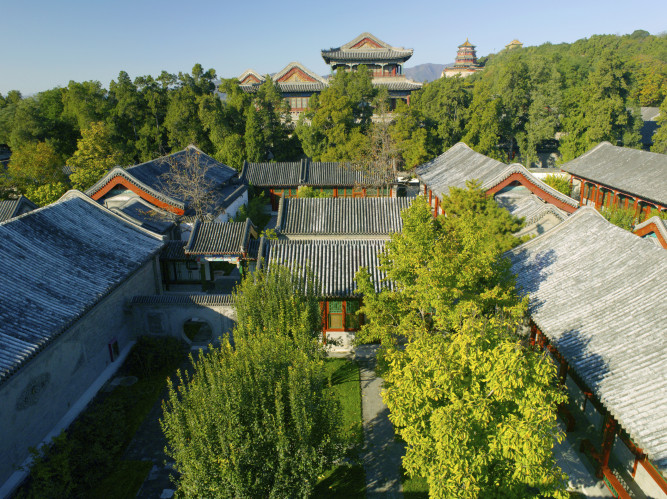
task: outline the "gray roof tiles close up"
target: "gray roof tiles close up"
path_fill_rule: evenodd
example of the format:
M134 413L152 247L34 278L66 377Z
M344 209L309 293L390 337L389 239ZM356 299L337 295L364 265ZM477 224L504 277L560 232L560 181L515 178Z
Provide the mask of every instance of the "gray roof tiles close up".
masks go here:
M99 181L86 191L88 195L92 196L107 185L114 178L120 176L161 201L176 207L187 210L187 201L174 193L168 188L165 176L173 167L178 167L185 164L186 158L191 154L196 154L200 164L209 167L205 175L206 180L211 184L212 188L220 191L225 188L237 172L233 169L217 161L193 146L189 146L181 151L137 165L126 168L116 167L111 170Z
M582 207L565 221L540 236L508 252L517 281L517 286L530 297L530 314L535 323L561 353L575 371L661 471L667 471L667 327L667 281L664 276L667 266L667 251L609 223L591 207Z
M309 241L268 240L262 237L260 256L264 259L269 271L273 265L283 265L303 275L309 270L320 286L318 295L324 298L354 298L359 296L355 293L356 287L354 279L356 273L362 266L367 268L378 291L392 284L384 281L386 274L379 269L378 253L384 250L385 240L347 240ZM258 268L263 267L261 262Z
M614 146L608 142L602 142L592 149L575 159L561 165L562 170L572 174L645 199L667 206L667 155L622 147Z
M519 174L540 190L575 210L580 205L577 201L554 189L532 174L523 166L517 163L508 165L479 153L473 150L463 142L456 144L439 156L430 161L423 164L416 168L416 175L439 197L449 194L449 188L454 187L465 189L467 181L478 180L482 189L489 190L513 174Z
M27 198L21 195L16 199L0 200L0 222L2 222L33 210L37 208L37 206Z
M256 229L248 217L245 222L206 222L196 221L184 250L187 255L241 255L248 252L248 246L251 235L257 236Z
M345 163L329 162L313 162L309 160L303 160L299 162L282 162L244 163L241 180L257 187L286 187L303 185L333 187L339 186L344 187L350 187L363 184L372 184L379 181L376 175L369 173Z
M413 198L312 198L308 199L288 198L282 198L279 207L277 229L284 235L339 235L343 237L353 235L379 235L388 236L393 232L400 232L402 228L401 212L410 206Z
M80 193L71 190L60 201L0 224L0 236L4 242L0 265L0 381L5 379L100 301L161 249L163 245L161 238L122 219Z

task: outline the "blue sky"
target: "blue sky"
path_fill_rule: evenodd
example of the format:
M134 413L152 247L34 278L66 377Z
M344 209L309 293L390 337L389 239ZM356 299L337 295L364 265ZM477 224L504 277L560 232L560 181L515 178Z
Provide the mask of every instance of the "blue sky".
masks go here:
M414 55L406 65L453 62L457 46L467 38L477 46L478 56L499 51L515 37L527 45L570 42L596 34L625 34L641 28L655 34L667 31L667 0L647 0L637 4L621 0L502 1L424 1L420 0L354 1L230 1L117 0L113 2L97 0L0 0L0 94L16 88L26 95L58 86L65 86L70 81L99 80L106 88L122 69L133 78L145 74L158 75L163 69L170 72L189 71L196 62L216 70L219 77L235 77L250 67L262 73L276 72L292 61L298 61L321 75L329 71L320 55L320 49L339 46L366 31L393 45L414 49Z

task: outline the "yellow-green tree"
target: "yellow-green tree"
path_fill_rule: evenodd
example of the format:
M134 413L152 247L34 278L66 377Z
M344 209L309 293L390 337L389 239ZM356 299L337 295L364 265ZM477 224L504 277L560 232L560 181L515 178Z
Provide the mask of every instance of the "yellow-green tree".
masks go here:
M510 266L503 252L521 242L513 235L522 225L473 183L465 190L452 188L441 204L447 215L434 218L426 201L420 196L403 214L403 232L393 235L379 261L393 285L376 294L368 272L362 270L357 277L358 289L365 296L362 311L368 320L360 332L360 339L379 339L383 344L388 365L383 395L396 431L407 444L403 463L409 475L427 478L431 497L565 497L563 474L554 461L552 447L561 434L556 421L556 405L565 401L565 395L555 382L557 370L547 355L534 351L518 333L527 310L527 299L518 296ZM394 347L400 341L405 342L405 348Z
M74 188L84 190L90 187L112 168L120 164L121 160L121 153L114 146L110 130L103 122L92 122L88 128L82 131L82 136L77 143L77 149L69 161L69 165L75 168L74 172L69 176Z
M62 170L63 160L51 144L47 142L28 142L18 148L13 152L8 166L7 173L12 182L22 193L26 193L28 189L34 189L42 185L60 182L64 183L66 178Z

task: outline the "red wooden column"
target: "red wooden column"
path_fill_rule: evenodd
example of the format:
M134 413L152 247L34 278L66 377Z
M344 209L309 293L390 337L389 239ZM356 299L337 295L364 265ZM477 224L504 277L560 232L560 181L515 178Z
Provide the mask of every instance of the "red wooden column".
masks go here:
M603 439L599 458L600 466L595 474L599 478L603 478L603 467L608 467L609 459L616 435L617 427L617 422L611 415L607 414L605 417L603 429Z
M436 195L435 201L434 218L438 216L439 203L439 199Z

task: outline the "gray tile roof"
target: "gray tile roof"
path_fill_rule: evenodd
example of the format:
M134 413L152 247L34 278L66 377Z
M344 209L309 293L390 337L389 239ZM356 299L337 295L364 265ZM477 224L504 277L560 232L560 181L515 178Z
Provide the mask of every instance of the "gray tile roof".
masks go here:
M144 200L140 198L132 198L120 207L110 209L115 213L135 224L148 230L161 234L165 234L174 227L173 215L157 208Z
M423 84L406 78L395 78L397 79L386 77L388 78L373 78L373 85L377 87L385 88L389 91L409 91L418 90L422 88Z
M341 298L358 296L355 292L356 286L353 278L360 267L366 267L371 275L378 291L384 286L392 286L387 282L382 281L387 275L379 269L378 253L384 250L384 240L329 240L325 241L301 240L269 240L263 239L261 256L267 261L269 272L272 265L284 265L303 274L307 268L312 272L320 286L319 295L324 298ZM260 262L259 268L263 267Z
M251 235L257 236L256 229L248 217L245 222L206 222L196 221L187 243L184 249L186 255L241 255L247 253L249 242Z
M188 241L178 240L170 240L166 241L165 245L160 254L160 260L167 261L181 261L189 259L185 253L184 248Z
M635 226L633 232L637 231L651 225L654 227L655 231L659 232L663 238L667 241L667 220L661 218L657 216L653 216L642 223Z
M608 142L602 142L594 148L575 159L561 165L561 169L572 174L616 189L667 206L667 155L639 150L614 146Z
M384 62L389 61L406 62L413 54L413 49L407 49L371 50L366 51L356 50L350 50L330 49L321 51L323 58L327 64L339 62L368 62L382 61Z
M27 198L21 195L18 199L0 200L0 222L2 222L22 214L33 210L37 208L37 206Z
M71 190L58 202L0 224L0 238L3 242L0 260L0 382L7 378L123 282L162 248L163 243L160 237L125 221L80 193Z
M580 206L577 201L563 194L549 186L529 172L525 167L519 164L507 165L501 162L476 152L464 143L460 142L456 144L436 158L416 168L416 175L439 197L449 194L450 187L465 188L467 181L476 179L480 181L482 189L487 190L497 185L514 173L520 174L530 183L562 202L574 208Z
M411 57L413 53L413 49L405 49L401 47L393 47L368 32L364 32L342 46L321 51L322 56L327 64L338 61L355 61L380 60L384 61L395 60L404 62ZM367 38L379 46L376 48L355 48L353 47Z
M667 317L667 251L609 223L591 207L582 207L565 221L538 237L508 252L519 288L530 296L530 314L538 327L560 351L575 371L661 471L667 471Z
M566 219L569 214L544 201L532 193L522 186L517 189L507 191L496 194L494 198L499 205L508 210L512 215L526 219L524 224L528 225L539 220L548 214L552 214L562 221ZM519 193L515 193L516 190L525 190L525 192Z
M167 190L163 176L171 169L172 163L181 164L185 161L187 155L198 151L200 164L211 167L206 172L206 180L211 183L214 189L223 189L237 173L234 169L215 160L198 149L191 145L184 150L137 165L126 168L116 167L111 170L99 181L86 191L88 195L92 196L117 176L122 176L126 180L163 202L182 209L187 210L186 201L175 196Z
M309 93L320 92L325 89L329 85L325 82L277 82L277 85L281 93ZM261 84L252 84L250 85L244 85L240 86L242 91L249 94L256 94Z
M350 187L360 184L371 184L380 180L365 172L345 163L331 162L313 162L308 159L304 159L299 162L274 162L250 163L244 162L241 178L242 181L258 187L283 187L305 185L315 186L344 187Z
M286 235L388 235L393 232L401 232L402 225L401 211L409 207L413 198L383 198L281 198L278 215L277 230Z
M136 296L132 298L131 303L136 304L154 304L177 305L218 306L230 306L234 304L233 295L225 294L196 294L192 295L178 294L164 294L160 295Z

